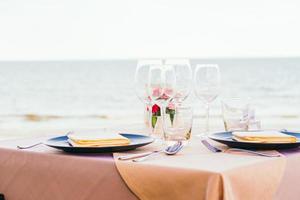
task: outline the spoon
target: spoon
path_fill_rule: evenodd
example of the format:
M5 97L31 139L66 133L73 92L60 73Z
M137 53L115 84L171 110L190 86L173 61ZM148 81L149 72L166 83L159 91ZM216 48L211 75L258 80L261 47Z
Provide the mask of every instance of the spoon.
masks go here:
M143 157L153 154L157 154L163 152L164 152L168 155L172 155L177 153L182 147L179 146L183 146L182 143L183 142L176 142L175 144L170 146L166 147L166 149L152 151L150 152L141 153L137 154L133 154L129 155L121 156L118 157L119 160L130 160ZM177 149L178 147L178 151L177 152L173 151L173 149Z
M174 155L178 153L183 147L184 146L182 142L180 141L177 142L173 145L169 146L162 150L158 151L152 152L149 154L145 156L133 159L132 161L135 162L140 162L146 160L154 155L156 155L162 152L163 152L167 155Z

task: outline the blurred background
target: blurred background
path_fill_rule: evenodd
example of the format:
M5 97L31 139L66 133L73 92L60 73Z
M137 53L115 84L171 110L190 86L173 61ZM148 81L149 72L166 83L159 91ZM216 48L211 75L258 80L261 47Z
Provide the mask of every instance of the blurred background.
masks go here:
M137 0L118 1L90 0L83 1L69 0L47 0L43 1L31 0L24 1L18 0L2 0L0 6L0 138L21 137L64 132L68 130L108 127L121 127L138 126L143 124L143 106L135 95L133 87L133 77L138 58L191 58L192 67L199 63L214 63L220 66L222 81L222 94L212 105L212 119L211 126L216 130L222 130L223 126L221 117L220 100L227 97L249 97L256 109L257 116L261 120L263 128L276 128L299 129L300 119L300 29L297 25L300 19L299 1L261 0L242 1L234 0L221 1L187 0L163 0L159 1ZM195 124L201 128L204 123L204 107L192 94L187 101L195 106Z

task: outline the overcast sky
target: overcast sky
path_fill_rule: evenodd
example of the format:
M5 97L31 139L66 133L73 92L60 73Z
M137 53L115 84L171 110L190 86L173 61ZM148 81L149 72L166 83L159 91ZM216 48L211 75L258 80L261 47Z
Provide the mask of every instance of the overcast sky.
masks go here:
M52 60L85 59L139 58L144 57L193 57L197 58L218 57L274 57L300 56L300 0L162 0L30 0L0 0L0 60Z

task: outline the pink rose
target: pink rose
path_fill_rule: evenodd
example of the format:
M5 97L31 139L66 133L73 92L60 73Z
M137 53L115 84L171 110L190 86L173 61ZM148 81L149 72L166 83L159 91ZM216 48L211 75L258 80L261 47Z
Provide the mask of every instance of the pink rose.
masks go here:
M170 102L168 106L169 109L171 110L175 110L175 104Z
M159 97L161 93L161 88L154 88L152 94L152 96L157 97Z
M169 96L169 95L173 93L173 89L166 88L164 91L164 94Z

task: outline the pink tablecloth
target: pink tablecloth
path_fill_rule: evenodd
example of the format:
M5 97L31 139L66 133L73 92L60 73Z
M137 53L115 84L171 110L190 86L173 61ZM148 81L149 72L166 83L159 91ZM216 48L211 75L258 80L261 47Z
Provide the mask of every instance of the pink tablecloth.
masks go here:
M33 140L16 140L12 141L2 141L0 144L0 192L5 195L6 200L80 200L119 199L117 200L138 199L127 186L121 177L116 167L111 154L83 155L72 155L64 153L60 151L43 146L37 147L31 150L17 150L15 145L23 145L37 142ZM283 151L286 156L286 165L284 172L274 199L283 199L296 200L300 199L300 192L299 188L300 182L300 150Z
M44 146L37 147L31 150L18 150L14 147L19 144L31 144L33 141L17 141L3 142L0 143L0 193L5 194L5 200L97 200L101 199L106 200L121 200L123 199L134 200L138 199L127 187L120 176L116 168L111 154L77 156L73 155L68 155L59 151Z

